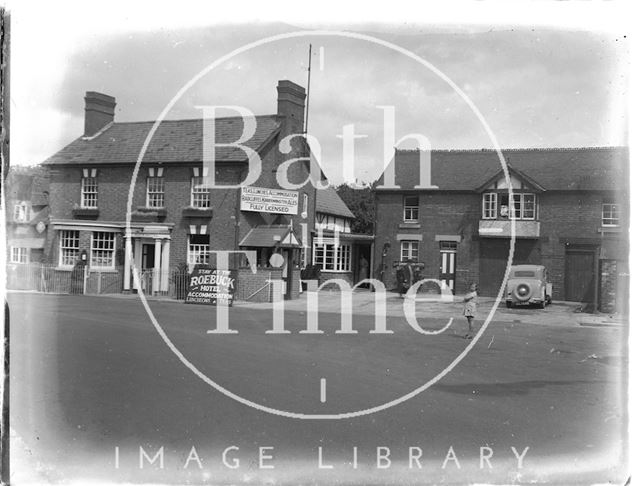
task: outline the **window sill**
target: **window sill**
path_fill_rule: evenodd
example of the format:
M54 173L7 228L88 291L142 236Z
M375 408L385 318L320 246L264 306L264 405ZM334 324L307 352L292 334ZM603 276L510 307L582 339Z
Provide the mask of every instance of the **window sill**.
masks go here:
M598 230L599 233L621 233L623 229L619 226L601 226Z
M420 223L418 222L403 222L398 225L399 228L404 229L420 229L421 227Z
M114 268L104 267L92 267L90 266L88 271L90 272L109 273L118 273L118 270Z
M131 212L131 220L139 222L152 222L164 220L167 216L167 212L166 208L147 208L146 206L136 207L136 210Z
M192 206L183 208L182 213L184 217L213 217L213 208L206 208L190 207Z
M99 217L99 210L96 206L96 208L77 207L79 208L73 208L72 212L73 218L84 219L93 219Z

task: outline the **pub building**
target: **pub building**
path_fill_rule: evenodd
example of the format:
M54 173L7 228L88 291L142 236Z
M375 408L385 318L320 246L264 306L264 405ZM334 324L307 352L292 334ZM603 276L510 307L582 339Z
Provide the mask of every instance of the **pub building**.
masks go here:
M83 255L90 274L120 282L113 291L135 292L141 290L148 294L175 296L177 275L184 275L197 264L215 264L214 250L250 250L256 252L257 266L254 273L243 255L231 257L231 266L239 271L235 298L240 300L267 301L273 298L271 280L283 280L284 298L291 299L300 295L300 270L314 258L312 242L316 231L316 202L319 191L309 181L311 161L290 164L287 175L291 184L305 184L295 191L282 190L276 179L276 170L283 162L310 154L303 137L292 138L292 150L286 154L280 153L279 144L286 136L303 133L306 94L304 88L286 79L277 84L277 110L275 114L257 116L255 134L244 145L256 151L263 161L260 176L251 186L240 187L248 173L247 155L238 147L229 146L216 149L215 176L217 185L237 185L233 187L203 188L203 182L208 175L203 162L203 118L161 121L144 155L134 184L130 231L126 229L127 198L138 155L154 122L116 122L114 118L116 99L97 92L86 92L84 134L45 161L49 177L50 216L45 247L45 261L57 264L57 269L71 271ZM232 144L241 138L244 120L239 116L214 119L216 144ZM344 204L333 191L329 196L329 214L337 207L344 213ZM335 271L357 271L350 261ZM134 271L139 272L139 290L133 277ZM323 264L326 269L330 258L325 255ZM271 259L275 252L284 258ZM370 242L366 242L364 251L369 251ZM275 260L284 263L274 267Z

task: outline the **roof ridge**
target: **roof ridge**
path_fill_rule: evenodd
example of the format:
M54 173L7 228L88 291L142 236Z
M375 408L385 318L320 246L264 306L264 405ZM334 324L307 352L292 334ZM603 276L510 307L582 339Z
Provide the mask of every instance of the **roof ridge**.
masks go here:
M571 147L535 147L513 148L500 148L501 152L555 152L574 151L597 150L629 149L628 145L613 145L609 146L593 146ZM431 153L437 152L442 153L479 153L496 152L496 148L475 148L471 149L432 149ZM400 149L396 148L396 153L407 153L420 152L420 148L412 149Z
M157 121L151 120L146 120L144 121L127 121L113 122L110 126L130 124L152 124ZM202 118L181 118L179 119L165 119L161 122L183 122L202 121ZM264 114L260 115L254 115L255 118L276 118L280 115L276 114ZM225 120L243 118L240 116L229 116L225 117L216 117L215 120Z

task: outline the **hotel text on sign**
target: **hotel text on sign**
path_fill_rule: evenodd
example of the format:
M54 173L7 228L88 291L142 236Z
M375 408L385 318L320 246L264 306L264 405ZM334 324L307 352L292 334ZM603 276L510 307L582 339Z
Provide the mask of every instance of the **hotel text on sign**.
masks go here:
M250 186L243 186L241 193L241 211L249 211L284 214L297 214L298 210L298 192L278 189L263 188Z
M189 280L187 294L185 301L187 303L194 303L214 305L222 301L227 305L232 305L236 287L237 277L237 270L219 270L204 266L197 266L189 276Z

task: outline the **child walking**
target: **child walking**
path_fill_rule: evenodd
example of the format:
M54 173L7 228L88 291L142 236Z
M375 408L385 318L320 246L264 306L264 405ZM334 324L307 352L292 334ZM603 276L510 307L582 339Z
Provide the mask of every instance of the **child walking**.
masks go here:
M467 318L468 326L468 333L463 337L466 339L472 339L473 335L473 321L476 313L477 301L477 286L475 283L471 283L469 287L469 292L463 297L464 303L463 315Z

